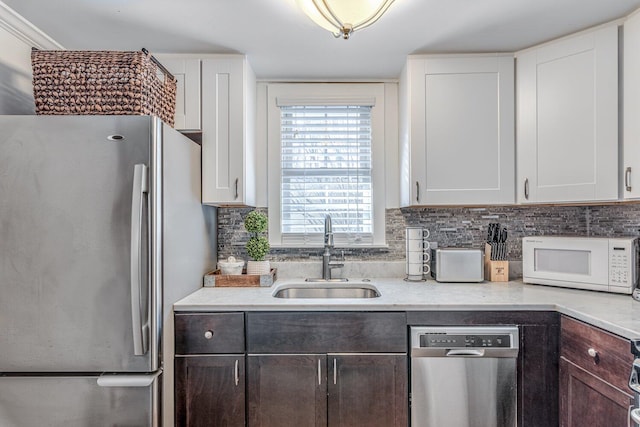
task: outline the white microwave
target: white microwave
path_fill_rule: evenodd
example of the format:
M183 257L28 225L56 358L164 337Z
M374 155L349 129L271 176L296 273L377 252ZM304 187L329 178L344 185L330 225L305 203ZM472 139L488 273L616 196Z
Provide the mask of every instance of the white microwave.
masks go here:
M617 238L543 236L524 237L522 241L523 282L528 283L628 294L632 293L637 284L638 238L629 237Z

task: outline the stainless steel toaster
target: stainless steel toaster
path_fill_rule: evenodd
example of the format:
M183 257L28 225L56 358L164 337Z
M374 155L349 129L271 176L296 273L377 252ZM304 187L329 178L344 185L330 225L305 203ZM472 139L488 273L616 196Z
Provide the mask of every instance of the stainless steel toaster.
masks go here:
M432 249L431 258L431 274L434 279L439 282L482 282L484 279L484 255L482 249L454 248L439 248L437 249Z

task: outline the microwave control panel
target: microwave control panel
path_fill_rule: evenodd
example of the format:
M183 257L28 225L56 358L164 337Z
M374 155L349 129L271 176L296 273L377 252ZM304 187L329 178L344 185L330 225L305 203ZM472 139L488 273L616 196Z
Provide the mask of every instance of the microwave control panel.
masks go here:
M635 240L625 239L609 239L609 282L610 286L621 287L629 287L635 284L636 280L636 267L635 262L637 249Z

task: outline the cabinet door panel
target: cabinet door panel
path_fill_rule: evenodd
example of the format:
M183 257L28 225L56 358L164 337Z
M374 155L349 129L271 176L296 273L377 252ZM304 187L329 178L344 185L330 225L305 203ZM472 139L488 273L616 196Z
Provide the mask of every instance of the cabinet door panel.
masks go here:
M205 356L175 357L175 387L176 411L175 416L176 426L183 427L203 427L208 426L241 427L245 425L245 364L243 355L231 356Z
M326 355L248 355L248 415L250 427L292 427L309 426L326 427L327 423L326 378Z
M176 98L175 129L184 130L197 130L201 129L201 106L200 97L201 93L200 64L200 59L194 58L181 58L176 55L156 55L162 64L175 76L177 81L176 88Z
M618 29L615 24L600 29L546 44L518 55L517 67L518 81L518 147L517 151L518 175L518 202L557 202L612 200L618 197Z
M407 389L407 356L403 354L399 355L380 355L370 354L348 355L330 355L328 357L330 375L328 383L329 409L329 426L334 427L405 427L407 423L408 402Z
M632 403L631 396L570 362L562 356L560 362L560 427L581 427L585 426L596 427L623 427L628 425L629 407Z
M624 22L624 92L628 96L624 96L623 145L624 166L621 172L623 185L622 192L625 199L635 199L640 198L640 120L637 119L640 115L640 48L640 13L635 13Z
M595 85L594 53L592 49L587 51L564 56L548 62L538 64L537 91L538 141L538 186L542 187L592 184L596 179L594 167L596 150L595 126L584 126L593 122L596 114L596 100L593 96Z
M206 58L202 60L202 137L203 203L216 205L220 204L251 205L255 203L255 172L254 134L253 129L255 118L255 77L245 58L240 56L218 58Z
M242 155L243 142L242 77L242 60L219 60L203 60L202 69L203 141L202 149L203 153L203 199L224 202L233 202L241 199L239 193L242 187L240 180L243 172Z
M514 74L513 57L504 55L436 55L423 58L410 58L403 74L401 85L404 97L401 102L406 105L408 118L401 132L402 141L401 156L404 163L410 162L411 175L402 178L402 183L411 189L403 189L402 203L416 205L513 203L515 194L514 189L515 164L514 143Z
M430 198L432 192L492 189L498 189L500 185L500 157L500 118L497 113L499 105L499 75L495 73L455 73L427 75L425 84L426 114L426 141L427 147L426 170L427 174L426 187L427 197Z

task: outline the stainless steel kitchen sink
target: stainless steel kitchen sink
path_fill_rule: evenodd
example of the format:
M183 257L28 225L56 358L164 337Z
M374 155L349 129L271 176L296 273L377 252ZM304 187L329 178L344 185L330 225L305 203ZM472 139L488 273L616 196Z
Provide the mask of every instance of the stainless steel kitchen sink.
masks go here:
M283 284L275 290L273 296L277 298L356 298L356 299L380 297L380 293L375 286L365 283L336 283L326 282L316 283L302 282L300 283L293 283Z

